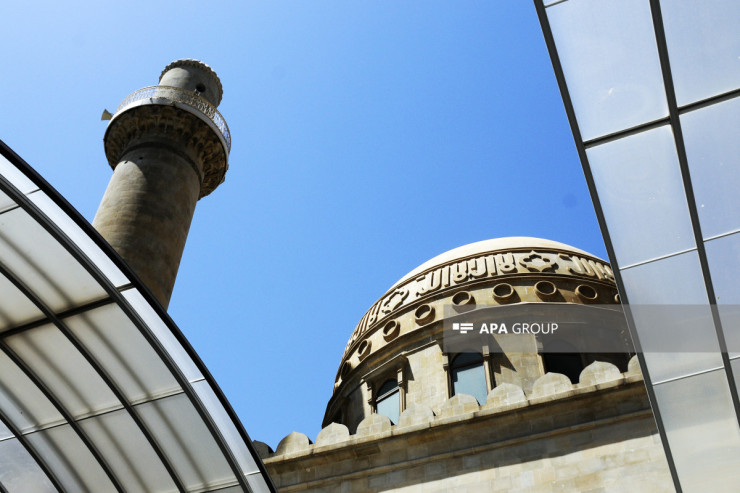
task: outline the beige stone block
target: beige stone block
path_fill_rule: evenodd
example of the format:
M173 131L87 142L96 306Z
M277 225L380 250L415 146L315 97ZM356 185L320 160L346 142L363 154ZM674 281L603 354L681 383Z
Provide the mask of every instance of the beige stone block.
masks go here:
M485 409L509 407L513 405L527 402L527 399L521 387L508 383L504 383L494 388L488 395L485 405L482 407Z
M434 415L430 407L418 404L415 404L410 406L401 414L399 419L398 428L403 428L409 426L425 424L429 423L433 419Z
M372 414L364 419L358 426L356 433L358 437L370 436L391 431L391 424L390 420L387 416L380 414Z
M564 396L569 393L573 393L573 386L569 378L563 374L555 373L546 373L545 375L537 379L534 383L530 397L532 399L539 399L544 397L557 396Z
M346 425L335 423L331 423L320 431L315 442L317 446L331 445L345 441L349 439L349 431Z
M616 366L608 362L594 361L582 371L579 377L579 382L581 386L592 386L603 383L622 379L622 374Z
M477 411L480 407L475 397L465 394L457 394L446 401L440 408L439 417L449 417L456 416Z
M308 449L310 443L308 438L305 434L294 431L281 440L276 449L275 455L291 454L306 450Z
M641 370L639 361L636 354L629 360L628 365L628 369L627 374L629 375L633 375L640 374L641 376Z

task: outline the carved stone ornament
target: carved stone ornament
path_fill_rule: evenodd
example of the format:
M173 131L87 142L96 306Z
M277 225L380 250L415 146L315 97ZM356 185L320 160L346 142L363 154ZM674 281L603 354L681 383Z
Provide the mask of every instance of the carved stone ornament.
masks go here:
M551 258L542 255L534 251L529 254L518 262L524 267L531 272L554 272L558 265Z

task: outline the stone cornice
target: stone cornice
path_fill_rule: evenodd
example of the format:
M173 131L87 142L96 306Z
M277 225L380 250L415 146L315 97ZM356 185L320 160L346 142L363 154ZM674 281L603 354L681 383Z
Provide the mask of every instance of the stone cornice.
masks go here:
M178 148L185 149L201 182L200 198L207 195L223 182L228 165L224 147L213 129L201 119L190 113L174 106L155 104L131 107L116 116L109 125L104 138L106 158L113 169L125 154L134 147L148 143L158 144L176 143Z

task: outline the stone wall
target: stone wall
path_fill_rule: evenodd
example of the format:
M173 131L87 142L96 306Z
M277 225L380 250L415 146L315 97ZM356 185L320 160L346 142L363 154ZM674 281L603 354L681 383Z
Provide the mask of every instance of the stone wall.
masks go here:
M312 445L304 434L293 433L284 439L273 454L264 444L260 446L269 472L281 492L363 492L367 491L422 492L460 492L505 491L509 492L602 491L656 492L673 491L673 484L635 359L627 373L621 373L610 363L594 363L584 370L578 384L574 385L563 375L549 373L539 378L528 393L515 385L505 384L495 387L482 407L470 396L458 395L446 401L436 412L420 404L408 404L397 426L391 426L386 416L372 415L361 422L353 436L344 425L335 423L323 428Z

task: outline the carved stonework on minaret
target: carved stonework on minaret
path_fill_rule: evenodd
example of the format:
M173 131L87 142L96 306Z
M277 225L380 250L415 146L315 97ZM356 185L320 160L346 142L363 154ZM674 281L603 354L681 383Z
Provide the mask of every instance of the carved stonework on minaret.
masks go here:
M175 61L167 66L160 76L160 84L136 91L124 99L110 122L104 139L106 156L114 172L93 223L101 234L123 258L164 307L168 306L188 232L197 201L214 190L223 181L227 170L231 139L226 122L216 108L223 94L221 83L214 71L204 63L190 59Z

